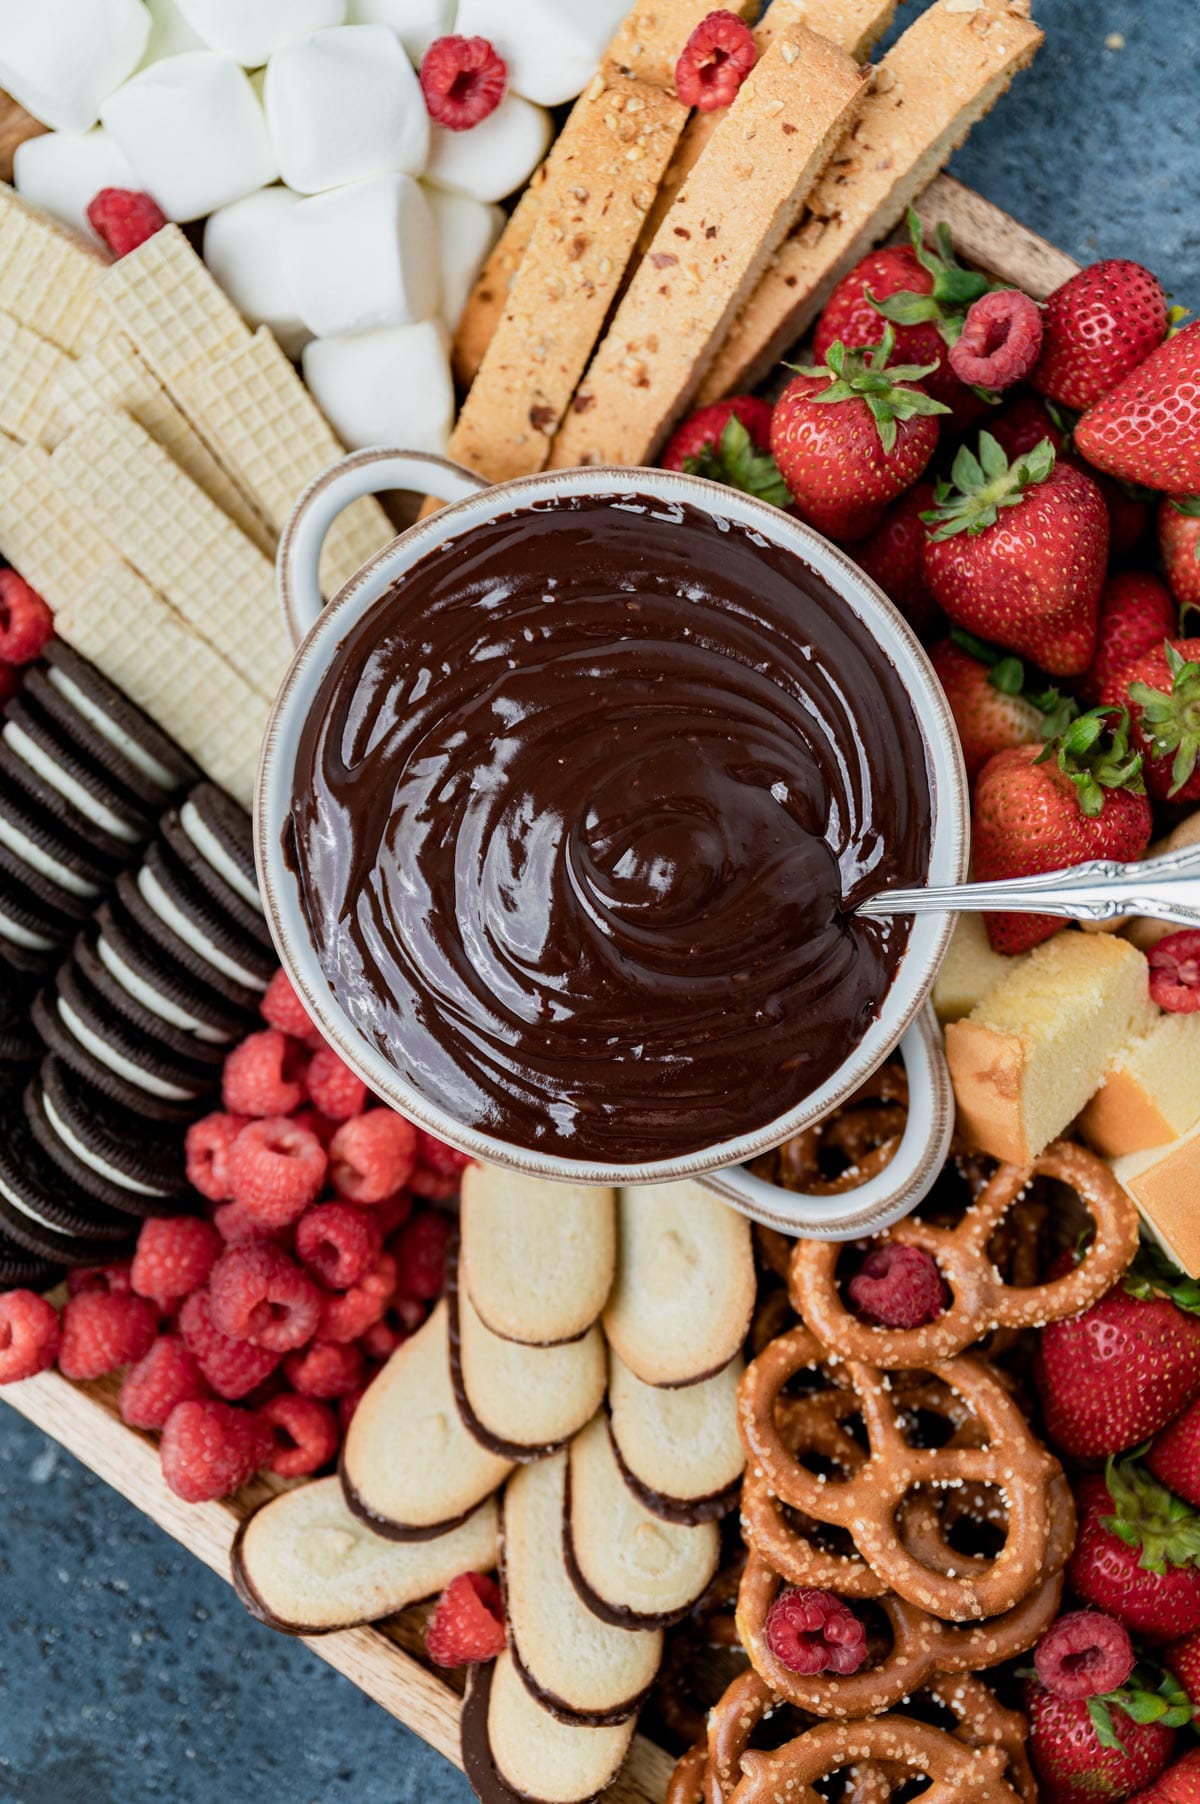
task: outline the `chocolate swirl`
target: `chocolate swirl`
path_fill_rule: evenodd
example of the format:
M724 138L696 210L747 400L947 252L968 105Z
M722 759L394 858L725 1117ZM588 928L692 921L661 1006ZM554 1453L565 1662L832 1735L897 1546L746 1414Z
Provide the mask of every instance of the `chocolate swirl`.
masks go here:
M334 656L298 749L290 853L325 974L351 1019L420 1090L460 1121L518 1145L612 1166L686 1154L767 1123L820 1087L858 1042L885 997L907 941L907 924L860 921L846 911L880 885L922 881L929 856L930 802L921 735L900 678L867 629L807 566L745 528L631 493L620 502L566 498L506 516L430 553L349 632Z

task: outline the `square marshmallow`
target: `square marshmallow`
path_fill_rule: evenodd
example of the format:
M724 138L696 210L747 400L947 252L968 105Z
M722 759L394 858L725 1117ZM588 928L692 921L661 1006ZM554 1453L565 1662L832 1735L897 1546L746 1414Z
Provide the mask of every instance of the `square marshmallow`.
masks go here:
M283 265L281 238L283 223L302 198L286 187L277 185L261 189L212 213L205 226L203 256L214 277L251 326L267 325L285 352L295 359L311 336L299 317Z
M142 67L188 51L207 48L204 41L190 26L180 10L176 0L145 0L152 19L151 33L142 58Z
M177 0L188 23L210 48L235 59L246 68L260 68L277 49L323 28L342 24L346 15L346 0Z
M602 54L629 8L630 0L459 0L455 31L464 37L481 36L489 39L508 65L510 87L515 93L550 107L579 96L596 71Z
M429 152L429 118L417 76L395 35L383 25L360 25L325 30L275 53L267 66L264 95L267 122L285 182L297 191L313 194L390 171L421 174Z
M484 202L498 202L523 186L544 157L551 138L551 118L545 110L510 92L492 114L469 130L457 132L435 125L431 133L430 153L425 179L433 185Z
M436 229L441 276L441 315L452 334L456 328L478 274L504 226L506 215L498 206L477 201L469 197L430 188L425 191Z
M456 0L348 0L348 23L381 23L396 32L409 56L418 64L433 40L455 32Z
M54 129L84 132L96 123L103 100L138 66L150 34L151 18L141 0L0 0L0 86L37 119Z
M14 186L24 198L97 242L101 242L88 223L86 207L102 188L137 188L138 182L126 158L102 127L86 133L56 132L44 134L18 145L14 158Z
M419 322L435 314L438 302L438 255L433 219L421 187L408 175L392 173L301 201L282 222L280 240L283 268L299 317L315 336L327 337Z
M449 365L447 336L440 322L428 321L354 336L313 340L303 355L303 372L310 389L344 444L352 451L382 444L405 450L445 454L454 414L454 389Z
M180 223L197 219L276 179L279 173L258 97L243 69L233 60L208 51L194 51L169 58L144 70L110 96L101 110L104 125L132 165L142 186L152 194L169 219Z

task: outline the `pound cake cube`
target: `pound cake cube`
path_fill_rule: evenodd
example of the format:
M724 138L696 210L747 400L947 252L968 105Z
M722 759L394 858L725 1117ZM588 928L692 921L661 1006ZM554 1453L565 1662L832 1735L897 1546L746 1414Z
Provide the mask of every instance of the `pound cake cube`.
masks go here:
M940 971L934 983L932 998L937 1018L944 1025L969 1015L991 992L1002 979L1016 969L1021 961L994 951L990 944L983 915L965 912L959 916Z
M1145 1224L1176 1264L1192 1278L1200 1278L1200 1122L1190 1132L1168 1145L1130 1153L1111 1162L1114 1173L1136 1203Z
M1166 1014L1161 1015L1148 1032L1120 1054L1078 1123L1085 1138L1103 1156L1112 1158L1159 1147L1189 1132L1200 1120L1200 1014Z
M1041 945L1002 979L967 1019L952 1023L946 1030L946 1050L958 1104L960 1128L973 1143L997 1158L1020 1165L1029 1163L1076 1118L1125 1047L1150 1028L1155 1017L1148 993L1148 967L1144 955L1124 940L1064 931Z

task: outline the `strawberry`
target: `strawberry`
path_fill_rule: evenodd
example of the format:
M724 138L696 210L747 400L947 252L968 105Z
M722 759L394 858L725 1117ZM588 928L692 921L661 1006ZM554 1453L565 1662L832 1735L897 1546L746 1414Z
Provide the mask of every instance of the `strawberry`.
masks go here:
M1200 495L1163 498L1158 511L1158 539L1168 582L1180 606L1200 608Z
M1200 637L1168 639L1135 658L1110 679L1103 692L1106 702L1129 706L1132 743L1143 755L1143 775L1149 794L1157 800L1192 801L1200 798Z
M1181 1640L1166 1649L1163 1657L1166 1664L1183 1688L1191 1702L1195 1711L1200 1712L1200 1632Z
M1033 450L1042 438L1049 438L1060 460L1081 469L1099 488L1108 509L1110 533L1110 557L1129 555L1144 536L1147 519L1146 493L1105 476L1074 455L1071 433L1075 416L1035 395L1022 393L989 418L988 429L1002 446L1010 461Z
M861 569L875 581L922 639L933 630L940 616L924 580L923 557L925 530L922 516L934 503L933 485L923 480L915 484L891 506L878 528L855 546L854 556Z
M786 509L792 500L770 451L772 409L769 403L752 396L735 396L699 410L679 427L668 444L661 461L665 469L701 476L740 490Z
M1200 1804L1200 1749L1193 1748L1183 1754L1179 1760L1173 1762L1147 1790L1139 1791L1128 1804Z
M1084 414L1074 431L1077 449L1096 467L1121 479L1177 495L1200 492L1200 324L1197 320L1164 341L1147 359Z
M1042 353L1030 381L1044 395L1075 409L1087 409L1137 368L1162 343L1168 328L1168 304L1160 284L1149 270L1129 260L1109 259L1088 266L1051 293L1044 306Z
M1165 585L1157 577L1140 571L1122 571L1109 576L1101 593L1095 656L1078 683L1079 692L1089 703L1098 704L1115 675L1140 654L1161 643L1175 632L1177 625L1176 608Z
M1159 1433L1200 1390L1200 1285L1181 1276L1156 1249L1144 1245L1122 1283L1080 1316L1046 1326L1040 1333L1035 1359L1035 1375L1048 1437L1057 1450L1080 1459L1119 1453Z
M1043 439L1049 439L1056 453L1060 455L1066 448L1070 438L1056 409L1052 412L1039 396L1023 392L1009 399L989 417L988 430L1001 446L1010 462L1035 450Z
M1063 730L1077 710L1052 689L1036 694L1026 687L1026 673L1020 660L1000 654L956 628L950 636L938 642L930 652L931 661L946 693L957 726L969 782L973 785L986 762L1002 750L1034 744L1040 748L1048 736Z
M1158 1480L1196 1509L1200 1511L1200 1396L1196 1397L1183 1411L1156 1436L1145 1456L1145 1464Z
M955 456L951 481L937 483L937 506L927 518L932 530L925 548L925 575L932 593L951 621L1030 660L1054 676L1072 676L1086 669L1094 653L1099 598L1106 568L1109 534L1104 502L1092 480L1058 459L1048 439L1011 463L990 433L980 433L978 458L964 445Z
M1200 1631L1200 1517L1135 1461L1108 1461L1106 1475L1086 1475L1075 1486L1079 1523L1077 1542L1067 1568L1071 1588L1085 1602L1118 1618L1133 1634L1158 1644Z
M1176 1742L1176 1729L1162 1720L1138 1721L1119 1703L1103 1712L1097 1699L1064 1700L1039 1686L1032 1688L1028 1706L1030 1722L1030 1750L1042 1797L1056 1804L1121 1804L1132 1792L1153 1782L1168 1765ZM1138 1690L1128 1701L1140 1700L1148 1694Z
M893 328L886 326L880 343L870 351L850 350L835 340L823 365L802 367L776 404L772 424L772 449L781 473L805 520L836 539L864 538L879 523L882 509L921 477L939 438L936 416L949 410L915 385L929 372L927 366L889 366L895 340Z
M1044 746L1024 745L997 753L983 767L975 786L973 824L975 877L982 881L1035 874L1102 858L1131 861L1144 855L1152 830L1151 809L1140 782L1138 758L1129 752L1125 719L1099 708L1074 720ZM1010 955L1028 950L1059 931L1067 923L1054 915L990 913L985 916L989 940L996 951Z

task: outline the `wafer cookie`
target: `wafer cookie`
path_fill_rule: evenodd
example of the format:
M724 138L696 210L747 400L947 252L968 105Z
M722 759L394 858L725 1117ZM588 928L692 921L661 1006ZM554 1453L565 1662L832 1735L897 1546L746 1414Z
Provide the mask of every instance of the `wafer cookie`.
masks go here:
M97 569L115 561L119 554L83 508L61 490L52 477L50 456L43 448L25 444L0 457L0 552L45 599L55 613L75 601L91 581Z
M555 442L550 461L555 468L584 464L636 465L650 462L691 400L717 347L797 216L810 187L864 100L864 75L853 59L800 24L781 31L744 83L666 216L626 293Z
M272 697L291 656L275 598L272 565L213 503L179 470L167 452L127 415L93 414L64 438L51 457L52 479L102 523L123 557L219 652L266 698Z
M55 412L54 388L59 372L71 362L63 351L9 314L0 310L0 427L10 436L24 442L42 443L50 436Z
M187 409L219 451L222 460L252 494L274 530L280 533L305 486L343 455L343 447L269 330L264 327L247 341L203 365L178 386ZM332 596L394 533L381 504L365 497L342 512L329 532L322 552L321 583L326 597Z
M101 304L110 320L131 339L142 358L168 390L204 363L221 356L249 339L251 332L177 225L169 225L103 272L95 287Z
M96 280L106 265L101 253L48 215L24 202L8 184L0 184L0 308L69 354L77 354L96 338L97 328Z
M55 618L59 634L158 722L207 774L247 808L252 806L258 756L269 710L268 703L225 658L200 636L134 571L119 562L94 571L90 582Z
M729 333L696 397L702 403L757 384L807 328L840 278L902 219L905 210L1035 54L1043 35L1030 19L1028 0L935 0L883 58L858 122L841 143L797 227Z

